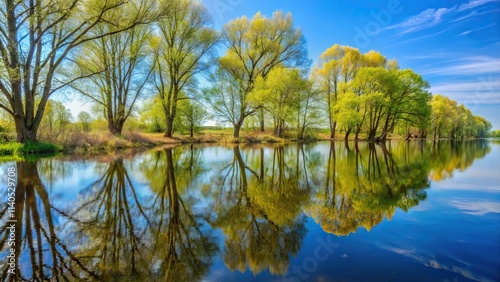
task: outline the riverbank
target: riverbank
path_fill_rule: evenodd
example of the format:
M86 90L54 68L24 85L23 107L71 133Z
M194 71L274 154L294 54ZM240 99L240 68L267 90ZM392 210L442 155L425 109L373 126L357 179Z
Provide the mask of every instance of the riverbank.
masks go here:
M344 134L340 133L333 139L325 132L316 132L313 137L305 139L298 139L292 136L278 137L274 136L271 132L251 132L243 133L240 138L234 138L230 130L223 129L221 130L208 130L191 137L188 135L176 134L171 138L164 137L162 133L127 132L121 136L115 136L107 132L70 132L55 138L41 138L41 143L29 143L23 144L15 142L0 143L0 156L22 155L56 153L87 153L110 152L118 150L140 148L150 148L169 144L173 145L188 144L242 144L275 143L311 142L320 141L344 141ZM394 139L403 141L403 137L397 136L390 136L388 140ZM433 140L431 139L409 139L412 140ZM357 141L367 141L362 138Z

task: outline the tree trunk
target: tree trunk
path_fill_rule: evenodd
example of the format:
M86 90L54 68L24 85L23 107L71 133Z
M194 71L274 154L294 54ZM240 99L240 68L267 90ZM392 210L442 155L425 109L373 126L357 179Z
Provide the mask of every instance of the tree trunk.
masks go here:
M265 131L264 116L264 110L261 108L259 111L260 127L260 132L264 132Z
M283 120L279 120L278 123L277 133L276 135L281 138L283 134L284 122Z
M241 122L233 125L234 126L233 135L234 138L239 138L240 131L242 124Z
M169 138L171 138L173 133L173 119L171 118L167 118L166 121L166 130L164 136L164 137Z
M123 134L122 133L124 121L113 122L112 120L108 120L108 128L111 133L116 136L119 135Z
M331 129L330 138L333 139L335 138L335 134L336 128L337 123L335 122L333 122L332 126L331 124Z
M192 124L190 127L190 137L193 138L194 132L194 127Z
M377 129L370 129L369 133L368 140L373 141L375 140L376 130Z
M355 137L356 142L358 139L359 141L359 134L361 130L361 126L358 126L356 130Z
M23 119L16 119L15 122L16 132L17 138L16 136L16 141L21 143L32 142L37 142L37 135L38 127L36 127L28 128L25 123Z
M345 136L344 140L347 141L349 140L349 136L351 132L352 128L351 130L351 127L349 127L346 132L345 135Z

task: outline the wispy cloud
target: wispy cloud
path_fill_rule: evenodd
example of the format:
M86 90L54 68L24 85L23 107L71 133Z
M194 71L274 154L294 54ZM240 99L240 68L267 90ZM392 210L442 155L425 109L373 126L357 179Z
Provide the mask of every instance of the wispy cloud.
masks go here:
M497 24L496 23L492 23L490 24L485 26L470 30L465 31L457 35L460 36L461 36L469 34L473 32L474 32L488 28L493 26Z
M488 3L498 1L496 0L473 0L468 3L462 4L458 7L457 11L459 12L464 11L475 8L476 7L481 6Z
M423 75L440 76L446 77L447 82L432 85L430 92L437 93L445 95L457 101L468 105L472 104L476 105L483 104L500 103L500 58L485 56L477 56L475 57L466 57L466 58L442 62L436 67L430 67L418 71Z
M389 29L394 28L401 28L405 29L400 34L404 34L421 30L429 28L434 26L440 23L443 16L451 11L450 9L446 8L432 9L432 8L424 11L417 15L412 17L401 23L389 27Z
M395 47L397 46L401 46L409 43L417 41L422 39L429 38L436 36L445 32L455 27L457 25L455 24L448 28L444 29L432 34L429 34L417 37L411 38L404 40L398 40L396 43L384 46L384 47L380 49L382 50Z
M500 103L500 82L482 81L475 82L456 83L452 82L431 87L430 91L435 94L443 94L460 103L465 104L472 110L475 111L475 106L487 104L487 105Z
M439 85L435 87L432 88L434 92L438 93L442 93L443 91L452 92L456 92L475 91L478 89L495 90L493 89L500 90L500 81L485 81L483 82L474 82L452 83Z
M483 15L494 13L498 13L499 9L492 9L494 10L488 9L483 9L482 11L478 11L481 9L477 9L465 15L454 19L453 22L457 22L462 21L466 19Z
M481 6L489 3L499 1L497 0L474 0L460 5L456 5L450 8L433 8L427 9L416 15L411 17L404 21L398 24L388 27L388 29L401 29L401 35L426 29L433 27L441 23L446 16L450 16L458 14ZM463 19L481 14L476 11L472 11L472 12L465 16L463 16Z
M432 74L437 75L441 74L444 75L467 75L490 74L495 74L500 73L500 58L496 58L487 56L478 56L474 57L470 57L458 60L454 62L446 64L448 65L425 69L420 71L421 74L426 75Z

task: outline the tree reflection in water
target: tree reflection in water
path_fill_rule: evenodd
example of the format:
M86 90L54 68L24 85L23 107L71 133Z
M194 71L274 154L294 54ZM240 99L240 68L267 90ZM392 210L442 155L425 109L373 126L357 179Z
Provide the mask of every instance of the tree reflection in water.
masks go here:
M193 182L203 170L200 153L201 151L190 146L188 150L177 150L169 148L157 152L143 162L142 167L146 176L151 182L150 186L154 194L154 198L152 206L152 224L150 240L155 264L159 265L157 272L162 281L196 281L202 278L206 274L212 263L212 258L218 251L215 239L202 225L203 217L195 212L193 206L194 202L189 196L189 190Z
M297 147L297 151L293 151L293 146L285 147L280 146L273 148L271 157L266 158L262 148L252 148L243 155L239 147L235 146L233 150L233 160L222 169L212 185L211 197L215 198L214 205L209 209L213 211L212 226L223 230L226 237L223 255L226 265L232 270L245 271L248 267L255 275L268 268L272 274L285 274L288 268L291 255L295 255L300 249L300 245L306 231L304 225L304 218L301 214L301 207L308 202L311 188L310 167L306 167L304 156L301 152L302 146Z
M63 238L61 229L56 219L60 216L59 212L51 202L49 195L40 178L37 166L38 162L18 161L16 165L17 171L17 182L15 199L16 209L15 215L16 227L15 253L18 260L16 267L15 274L8 277L8 265L4 264L2 268L2 281L43 281L47 280L62 281L71 281L84 276L96 279L98 274L83 263L81 258ZM1 239L0 244L2 251L7 250L7 230L3 225L0 232ZM2 210L2 218L7 218L7 214Z
M463 142L390 142L386 144L337 142L303 145L245 146L217 147L231 156L227 163L204 156L209 148L195 146L160 149L138 157L117 156L98 161L95 170L98 175L89 186L81 190L78 198L71 200L58 199L45 188L44 183L54 183L70 174L76 164L55 159L16 163L18 178L16 194L16 235L16 256L20 259L15 276L7 277L8 264L1 264L1 280L22 281L62 280L127 281L196 281L206 276L219 250L211 230L217 228L225 234L221 256L229 269L257 274L267 269L275 275L286 274L292 257L298 253L307 230L305 226L306 215L312 218L327 232L344 237L362 227L369 230L385 218L391 219L397 208L407 211L424 200L431 180L437 181L450 177L455 170L465 170L476 159L484 157L491 150L487 141L467 141ZM6 205L2 202L0 243L2 255L7 252Z

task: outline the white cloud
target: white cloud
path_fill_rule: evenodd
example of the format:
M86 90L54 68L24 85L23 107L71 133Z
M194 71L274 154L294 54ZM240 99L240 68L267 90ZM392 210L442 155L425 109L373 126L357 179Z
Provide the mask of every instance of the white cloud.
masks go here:
M473 0L469 2L462 4L458 6L456 5L450 8L433 8L427 9L416 15L411 17L404 21L398 24L388 27L388 29L392 29L396 28L403 30L399 34L404 34L414 32L421 30L430 28L435 26L442 22L444 17L447 15L452 15L464 12L489 3L499 1L497 0ZM477 16L484 13L478 13L477 11L473 11L465 16L461 17L461 19L465 19L470 17Z
M485 81L481 82L464 82L456 83L456 82L444 84L432 87L433 92L437 93L441 93L445 91L448 92L462 92L469 91L492 90L492 91L496 90L500 90L500 81Z
M443 16L444 15L450 12L450 9L444 8L440 8L438 9L428 9L415 16L414 16L403 22L399 24L389 27L389 29L394 28L403 28L406 29L400 33L403 34L413 32L424 29L429 28L436 25L440 23Z
M500 58L497 58L485 56L479 56L477 57L470 57L461 59L446 66L443 66L421 70L420 73L424 75L434 74L451 75L472 75L485 74L483 75L500 73Z
M474 32L488 28L493 26L497 24L496 23L492 23L490 24L489 24L485 26L470 30L465 31L459 34L458 36L461 36L469 34L473 32Z
M492 2L496 2L498 0L473 0L468 3L462 4L458 7L457 11L459 12L467 10L472 9L479 6Z

